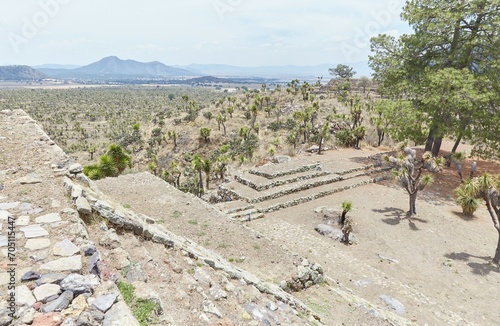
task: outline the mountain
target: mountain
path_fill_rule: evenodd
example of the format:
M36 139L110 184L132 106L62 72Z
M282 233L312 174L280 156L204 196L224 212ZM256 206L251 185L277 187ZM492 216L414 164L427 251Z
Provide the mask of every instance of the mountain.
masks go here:
M21 65L15 65L13 66L0 66L0 80L18 81L25 80L38 80L43 79L48 77L45 74L37 70L36 70L29 66Z
M109 56L98 61L82 67L74 69L54 69L42 68L41 71L52 77L61 78L66 78L105 79L125 79L148 78L169 78L176 77L193 76L193 73L184 69L177 68L166 65L157 61L145 63L132 60L123 60L115 56Z
M71 65L53 64L42 64L44 65L33 66L33 68L38 69L74 69L82 67L79 65Z
M297 66L293 65L277 66L266 66L244 67L220 64L189 64L191 65L177 66L176 67L189 70L199 75L207 75L223 77L251 77L274 78L296 78L310 80L316 80L318 76L322 76L326 79L330 78L328 69L337 66L334 64L326 64L310 66ZM371 72L366 62L348 63L357 72L356 76L370 76Z

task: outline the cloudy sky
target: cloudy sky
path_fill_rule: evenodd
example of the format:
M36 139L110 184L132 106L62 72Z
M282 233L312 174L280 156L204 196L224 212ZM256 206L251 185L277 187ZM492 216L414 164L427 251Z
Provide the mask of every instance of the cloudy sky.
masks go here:
M15 64L39 65L49 63L85 65L110 55L141 61L160 61L166 64L215 63L245 66L272 65L314 65L326 63L353 63L367 60L370 36L380 33L399 35L410 31L406 23L401 22L399 15L405 0L176 0L0 0L0 65Z

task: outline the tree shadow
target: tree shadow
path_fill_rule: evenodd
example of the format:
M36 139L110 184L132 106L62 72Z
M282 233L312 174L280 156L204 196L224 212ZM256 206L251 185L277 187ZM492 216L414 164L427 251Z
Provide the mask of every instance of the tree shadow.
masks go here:
M412 216L407 212L399 208L387 207L383 209L373 209L371 210L377 213L384 214L387 218L382 219L383 222L390 225L397 225L401 223L401 221L407 220L409 224L410 229L414 231L420 230L415 223L415 221L422 223L428 223L428 221L423 219Z
M478 217L474 216L467 215L462 212L456 211L452 211L452 212L455 216L459 217L465 221L472 221L478 219L476 218Z
M478 275L482 276L487 275L492 272L500 273L500 265L493 264L490 257L485 257L472 255L468 253L463 252L459 253L453 252L443 255L447 258L452 260L459 261L467 262L467 266L468 266L472 269L472 273ZM483 263L473 262L468 261L472 258L486 261Z

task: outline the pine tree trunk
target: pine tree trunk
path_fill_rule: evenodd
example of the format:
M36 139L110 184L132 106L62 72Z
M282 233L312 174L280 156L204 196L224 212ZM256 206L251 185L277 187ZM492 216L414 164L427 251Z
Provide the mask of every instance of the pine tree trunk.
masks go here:
M429 131L429 132L426 143L424 151L427 152L427 151L431 151L433 146L434 141L434 137L435 129L433 126Z
M438 157L443 138L442 137L438 137L434 139L434 141L432 149L432 156L434 157Z

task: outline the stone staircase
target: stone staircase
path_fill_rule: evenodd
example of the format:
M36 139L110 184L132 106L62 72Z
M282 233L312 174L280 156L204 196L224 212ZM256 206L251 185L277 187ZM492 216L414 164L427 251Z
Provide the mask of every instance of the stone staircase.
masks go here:
M324 167L318 162L312 162L305 160L293 160L279 164L272 164L251 169L247 172L236 175L233 181L223 184L219 188L219 192L224 194L226 198L232 198L232 201L214 204L216 207L233 218L243 221L249 221L264 217L265 213L274 211L297 205L342 191L390 178L388 171L392 168L379 162L364 165L359 163L349 169L336 169L331 166Z

